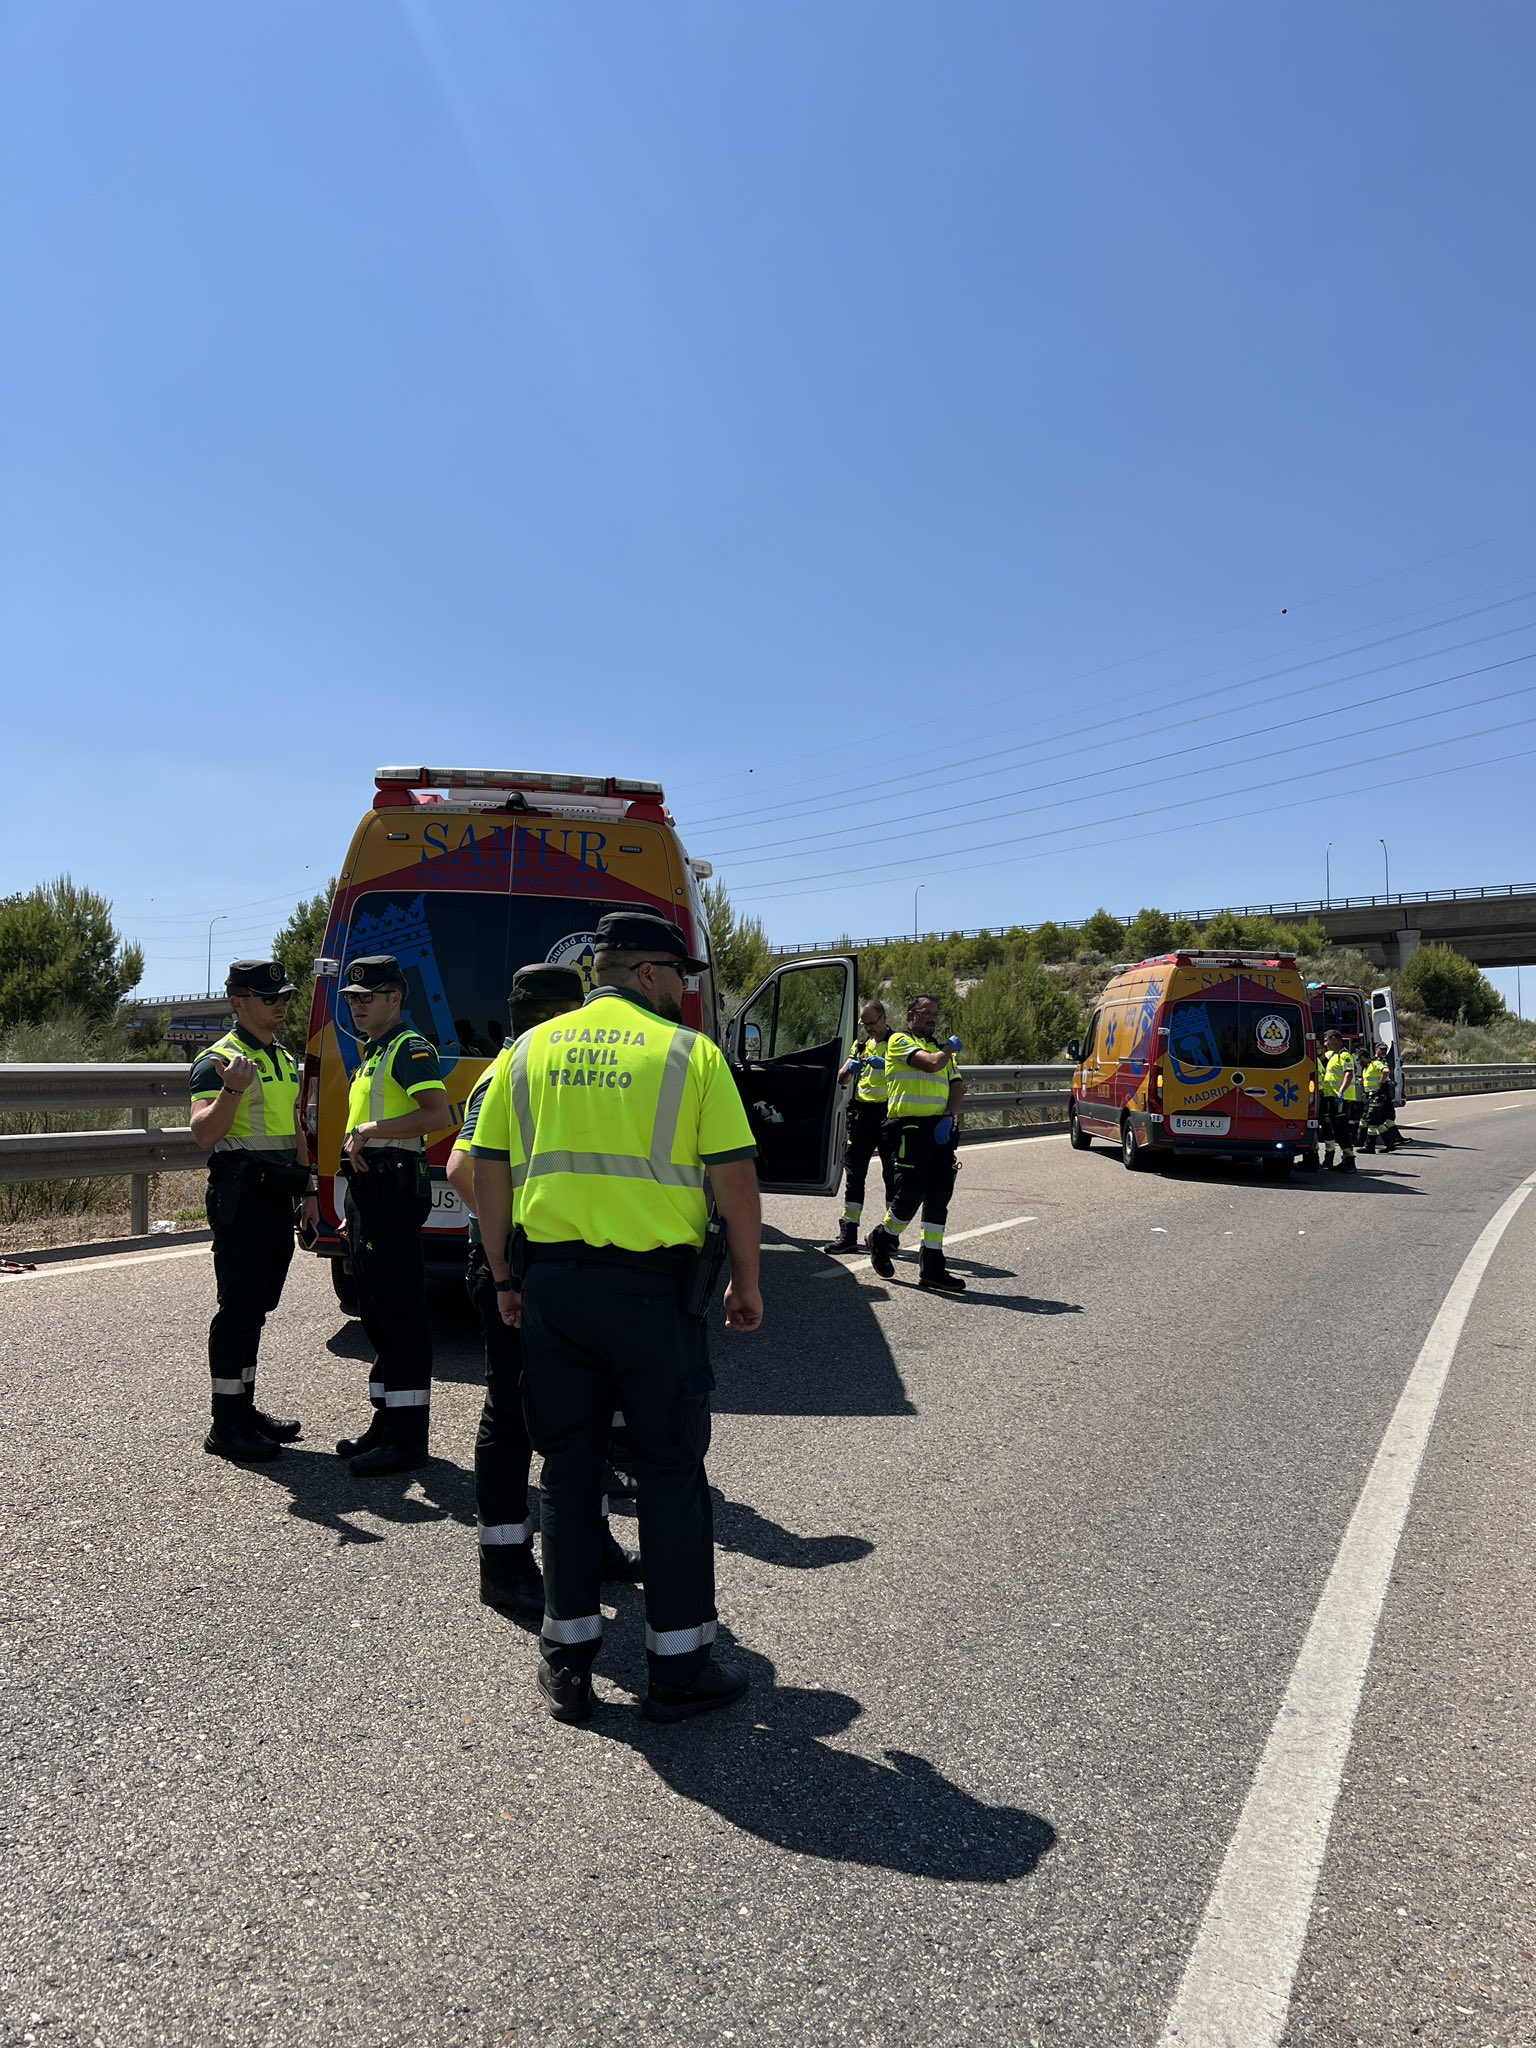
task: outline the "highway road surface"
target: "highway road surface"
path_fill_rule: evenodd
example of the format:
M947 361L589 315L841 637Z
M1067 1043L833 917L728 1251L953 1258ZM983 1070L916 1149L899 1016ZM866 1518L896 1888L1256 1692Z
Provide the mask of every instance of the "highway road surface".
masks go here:
M470 1450L480 1394L473 1327L444 1300L431 1468L365 1486L330 1449L364 1417L365 1353L317 1267L301 1259L264 1345L264 1404L305 1418L305 1439L272 1467L241 1470L202 1454L212 1271L205 1247L58 1264L0 1285L6 1601L0 2040L54 2048L223 2043L375 2048L633 2048L705 2043L1224 2048L1530 2048L1536 2041L1536 1558L1532 1380L1536 1337L1536 1093L1411 1105L1412 1147L1357 1174L1278 1183L1215 1165L1129 1174L1109 1149L1035 1138L966 1153L949 1240L966 1298L920 1295L910 1255L893 1283L819 1253L837 1204L770 1201L763 1333L716 1340L721 1621L753 1680L742 1707L680 1728L641 1722L642 1610L633 1589L617 1590L590 1728L553 1725L534 1691L535 1639L477 1605Z

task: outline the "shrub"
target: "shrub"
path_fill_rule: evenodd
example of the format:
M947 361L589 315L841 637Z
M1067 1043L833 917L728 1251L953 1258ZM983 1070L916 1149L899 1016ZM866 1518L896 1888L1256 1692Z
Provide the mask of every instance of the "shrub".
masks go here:
M1477 1026L1485 1025L1504 1012L1504 1003L1497 991L1475 965L1446 945L1433 944L1420 947L1397 976L1396 989L1403 1001L1441 1020Z

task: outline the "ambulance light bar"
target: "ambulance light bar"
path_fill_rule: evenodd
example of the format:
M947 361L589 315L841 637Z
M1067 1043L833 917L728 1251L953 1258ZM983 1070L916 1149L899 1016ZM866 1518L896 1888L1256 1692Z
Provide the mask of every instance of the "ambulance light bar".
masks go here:
M1182 949L1170 956L1176 964L1211 967L1257 968L1269 970L1292 969L1296 966L1295 957L1281 954L1269 956L1224 951L1219 949Z
M617 777L597 777L534 771L390 766L377 769L375 779L378 789L399 787L427 789L501 789L595 796L649 797L659 801L665 796L662 784Z

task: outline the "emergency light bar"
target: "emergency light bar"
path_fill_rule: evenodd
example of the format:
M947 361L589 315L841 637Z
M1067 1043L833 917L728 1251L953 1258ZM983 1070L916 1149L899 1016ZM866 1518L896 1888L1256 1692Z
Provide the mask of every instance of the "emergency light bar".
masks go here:
M1182 949L1166 958L1179 965L1255 968L1269 970L1294 969L1296 964L1294 956L1283 955L1263 956L1212 949Z
M500 789L594 796L648 797L660 802L665 795L662 784L619 777L597 777L534 771L390 766L377 769L374 779L379 789L402 787L428 789Z

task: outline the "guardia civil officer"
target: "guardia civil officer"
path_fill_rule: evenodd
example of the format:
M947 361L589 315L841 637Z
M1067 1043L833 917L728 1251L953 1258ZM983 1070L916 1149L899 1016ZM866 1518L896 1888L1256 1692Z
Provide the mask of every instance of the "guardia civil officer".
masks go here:
M751 1131L732 1076L714 1042L681 1024L685 976L700 969L680 931L661 916L623 911L600 920L595 965L599 983L578 1014L524 1034L482 1104L475 1142L475 1186L486 1250L505 1319L521 1323L529 1432L542 1457L541 1513L546 1604L538 1682L557 1721L584 1721L592 1711L591 1671L602 1640L600 1479L612 1413L621 1406L631 1437L646 1598L649 1687L641 1709L651 1719L673 1721L729 1704L747 1690L744 1672L712 1660L716 1628L712 1513L704 1463L710 1435L710 1371L698 1275L709 1226L705 1178L723 1220L732 1269L725 1299L727 1328L754 1331L763 1319L758 1282L760 1212ZM518 1232L513 1253L527 1264L518 1293L505 1238L515 1183Z
M847 1126L845 1203L836 1239L822 1248L830 1254L856 1250L869 1164L876 1151L880 1151L887 1209L891 1202L893 1184L889 1160L882 1142L887 1112L886 1046L892 1033L884 1003L872 999L861 1007L862 1036L855 1043L854 1052L839 1072L840 1083L856 1075L856 1091Z
M894 1275L894 1259L904 1227L922 1210L918 1287L938 1291L963 1292L966 1282L947 1267L943 1249L946 1220L956 1178L956 1120L967 1092L955 1057L962 1047L958 1036L938 1043L939 1009L937 999L924 994L907 1005L907 1029L892 1032L886 1044L887 1115L886 1138L895 1185L885 1223L871 1232L867 1243L875 1270L887 1279Z
M534 1559L528 1489L531 1448L524 1415L521 1333L503 1320L474 1209L472 1150L483 1100L497 1069L493 1064L472 1090L447 1170L449 1181L471 1212L466 1286L483 1330L487 1388L474 1450L481 1602L524 1620L541 1620L544 1612L544 1584ZM504 1067L516 1038L529 1029L580 1008L585 992L584 978L576 967L539 963L517 969L509 996L511 1033L497 1063ZM639 1577L638 1560L606 1532L603 1577L634 1581Z
M242 960L231 963L225 988L236 1025L197 1057L190 1072L191 1133L210 1157L207 1209L212 1231L218 1306L209 1328L208 1353L212 1386L212 1426L205 1440L206 1451L239 1462L267 1462L279 1455L279 1445L300 1435L300 1422L272 1417L255 1404L258 1351L264 1321L279 1301L294 1248L296 1205L302 1200L309 1222L315 1221L314 1191L298 1125L299 1073L294 1059L276 1039L295 989L276 960Z
M1361 1088L1359 1062L1355 1054L1347 1048L1337 1028L1324 1032L1324 1058L1320 1078L1320 1101L1322 1113L1323 1168L1334 1169L1334 1144L1339 1146L1338 1172L1356 1172L1355 1146L1361 1109Z
M394 955L355 958L342 990L364 1053L351 1084L342 1160L349 1241L363 1327L377 1355L368 1389L374 1412L365 1432L336 1446L354 1476L367 1477L414 1469L427 1461L432 1357L421 1234L432 1203L425 1135L451 1128L452 1120L435 1047L403 1018L406 979Z

